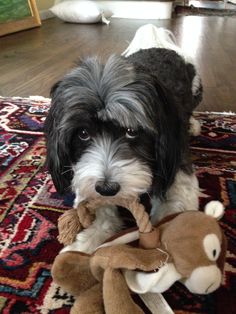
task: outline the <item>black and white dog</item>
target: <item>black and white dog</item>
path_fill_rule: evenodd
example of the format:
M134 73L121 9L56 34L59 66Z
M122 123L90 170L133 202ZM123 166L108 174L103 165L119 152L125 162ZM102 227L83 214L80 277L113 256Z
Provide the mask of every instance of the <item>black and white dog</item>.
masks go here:
M172 212L198 209L199 188L197 179L193 171L189 153L189 131L196 121L191 118L192 111L202 99L202 84L192 61L185 57L175 44L169 31L148 24L140 28L123 56L111 56L104 65L98 58L89 58L83 61L51 89L52 105L46 120L45 127L47 142L47 153L48 167L57 191L62 193L72 190L75 194L75 207L83 200L89 197L118 195L125 198L137 194L148 193L151 199L151 217L154 222ZM93 225L79 234L75 246L82 251L91 252L107 238L121 228L123 223L116 207L105 207L98 210L96 220Z

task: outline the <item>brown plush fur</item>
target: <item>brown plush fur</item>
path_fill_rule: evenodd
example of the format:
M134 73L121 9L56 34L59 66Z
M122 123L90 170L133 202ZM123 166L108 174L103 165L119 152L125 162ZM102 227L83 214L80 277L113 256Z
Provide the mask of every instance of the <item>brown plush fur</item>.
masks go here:
M134 302L131 297L124 277L120 270L111 268L113 267L108 267L104 273L103 284L103 295L104 301L105 313L120 314L122 313L127 314L142 314L143 312Z
M114 246L103 247L98 249L96 253L91 257L90 264L91 271L94 277L98 280L102 280L103 271L110 267L114 269L123 269L149 271L160 268L161 261L165 260L166 254L155 249L151 249L147 250L140 248L133 247L128 245L116 245Z
M81 292L81 291L85 291L95 285L97 281L93 276L89 267L90 256L86 255L82 253L74 252L66 252L58 255L55 259L51 270L52 276L54 280L58 285L63 287L64 290L77 297Z
M72 314L103 314L104 312L103 300L102 283L97 283L89 289L84 292L84 293L79 295L76 300L70 312Z
M145 249L126 244L100 247L95 253L90 256L79 252L67 252L59 254L55 260L52 269L52 274L54 281L66 291L77 297L75 303L71 310L73 314L103 313L112 314L139 314L144 312L133 302L122 272L123 269L130 270L135 270L148 272L157 270L167 262L172 262L183 278L187 278L196 267L212 265L218 264L223 267L226 250L225 238L221 229L215 219L200 212L185 212L178 215L175 215L158 224L158 230L160 233L160 241L158 249ZM208 259L202 248L202 241L205 236L212 233L216 235L222 246L220 257L215 262Z
M203 264L206 266L213 264L207 257L204 251L200 248L201 240L209 233L215 233L222 243L223 234L220 226L216 223L216 219L199 212L185 212L178 216L173 220L167 224L160 227L160 231L162 234L162 242L168 244L168 253L174 257L174 263L176 268L181 274L184 278L188 278L191 273L193 269L197 268L199 265ZM207 222L207 229L206 226L206 220Z

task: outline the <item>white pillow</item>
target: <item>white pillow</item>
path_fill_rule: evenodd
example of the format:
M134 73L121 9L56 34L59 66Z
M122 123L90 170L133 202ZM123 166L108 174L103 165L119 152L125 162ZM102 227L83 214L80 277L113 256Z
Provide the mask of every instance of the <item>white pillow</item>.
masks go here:
M74 23L96 23L101 21L107 24L109 24L109 22L105 17L103 13L94 2L90 1L66 1L55 5L49 10L53 12L53 14L64 21Z

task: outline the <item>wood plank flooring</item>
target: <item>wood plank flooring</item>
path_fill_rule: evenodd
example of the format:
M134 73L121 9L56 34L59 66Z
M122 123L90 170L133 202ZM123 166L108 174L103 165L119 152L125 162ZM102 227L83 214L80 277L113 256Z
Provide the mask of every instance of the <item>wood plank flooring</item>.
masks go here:
M56 18L43 21L42 27L13 34L0 38L0 96L20 96L39 95L47 97L51 86L67 72L78 58L90 55L99 55L103 60L113 53L120 54L127 46L127 42L131 40L138 27L147 23L152 23L159 27L165 27L173 31L177 39L178 44L188 53L192 55L200 72L204 87L204 100L197 110L206 111L236 111L236 18L230 17L218 17L187 16L164 20L154 21L119 19L112 19L109 26L102 24L83 25L64 23Z

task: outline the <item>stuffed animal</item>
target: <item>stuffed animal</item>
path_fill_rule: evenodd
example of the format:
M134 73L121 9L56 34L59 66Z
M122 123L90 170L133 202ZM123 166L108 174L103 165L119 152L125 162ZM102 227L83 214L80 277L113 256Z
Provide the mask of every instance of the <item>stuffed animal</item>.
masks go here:
M156 247L145 249L138 246L139 233L138 229L127 230L104 243L91 255L79 252L64 251L57 256L52 267L52 275L55 282L75 297L75 302L71 310L72 314L104 313L111 314L135 314L144 313L141 309L133 300L130 292L144 293L149 292L162 292L166 290L179 279L192 293L206 294L211 293L219 287L221 282L226 251L226 239L216 219L220 218L224 211L222 204L213 200L205 207L205 213L198 211L188 211L166 217L151 232L156 234Z

